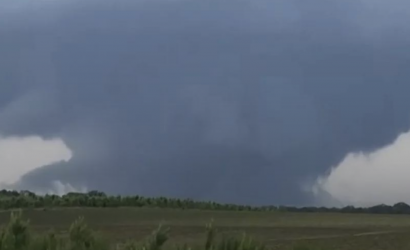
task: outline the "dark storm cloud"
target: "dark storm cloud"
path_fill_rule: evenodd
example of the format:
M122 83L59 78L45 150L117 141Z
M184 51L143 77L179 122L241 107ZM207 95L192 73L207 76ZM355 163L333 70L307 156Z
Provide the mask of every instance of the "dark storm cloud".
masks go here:
M300 184L322 173L342 159L346 153L357 150L371 150L392 141L398 133L408 129L410 105L408 75L410 34L392 7L376 2L373 7L366 1L325 2L321 1L201 1L193 0L159 1L42 1L11 6L11 2L0 2L0 13L0 130L2 134L61 136L74 153L74 158L68 163L46 166L27 174L22 181L24 187L38 187L56 180L85 184L90 188L116 193L135 193L199 198L246 203L286 203L299 204L313 202L301 192Z

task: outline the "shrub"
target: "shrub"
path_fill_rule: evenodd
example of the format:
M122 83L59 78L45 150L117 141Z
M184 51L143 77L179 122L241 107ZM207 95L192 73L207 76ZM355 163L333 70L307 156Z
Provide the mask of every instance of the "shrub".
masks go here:
M10 220L6 227L2 230L0 238L0 250L16 250L25 249L29 246L30 240L30 235L28 226L30 222L23 220L21 210L16 212L12 212L11 215Z

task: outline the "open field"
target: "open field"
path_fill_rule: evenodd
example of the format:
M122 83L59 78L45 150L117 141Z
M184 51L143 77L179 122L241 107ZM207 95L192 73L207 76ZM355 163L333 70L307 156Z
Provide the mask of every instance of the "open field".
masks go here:
M297 245L312 246L322 249L331 249L362 250L366 249L377 250L381 249L392 250L410 249L410 215L384 215L362 214L265 212L252 212L184 210L157 208L54 208L45 210L41 209L24 210L24 217L30 220L31 228L35 231L44 231L54 228L60 233L65 234L70 224L80 216L84 216L88 224L94 229L100 232L113 243L125 241L132 238L138 240L145 238L161 223L165 226L170 227L170 239L165 246L171 246L176 243L187 243L192 246L203 245L205 237L205 225L213 219L215 226L220 234L241 234L245 232L252 237L265 243L272 249L291 249ZM0 212L0 223L5 224L9 218L9 212Z

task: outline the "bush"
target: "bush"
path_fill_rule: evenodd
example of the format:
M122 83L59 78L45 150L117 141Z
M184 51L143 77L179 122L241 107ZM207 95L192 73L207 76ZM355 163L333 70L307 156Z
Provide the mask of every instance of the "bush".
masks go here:
M10 220L6 227L2 230L0 238L0 250L16 250L25 249L29 246L30 242L30 235L28 226L29 222L23 220L21 211L16 212L12 212L11 215Z

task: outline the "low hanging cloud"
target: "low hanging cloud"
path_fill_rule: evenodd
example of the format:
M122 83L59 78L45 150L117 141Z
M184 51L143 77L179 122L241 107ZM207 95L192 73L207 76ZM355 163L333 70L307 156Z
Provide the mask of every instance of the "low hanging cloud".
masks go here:
M213 1L194 0L174 1L97 0L83 1L22 1L0 1L0 130L3 135L24 138L28 135L62 138L75 157L66 162L60 157L29 166L16 174L14 180L24 173L17 187L32 190L72 190L83 185L109 193L183 197L249 204L269 204L302 205L311 204L312 198L299 189L299 184L325 173L330 166L337 166L349 152L369 152L386 144L410 128L409 44L410 30L408 24L410 5L403 0L381 1L299 1L235 0ZM367 168L369 155L354 154L344 160L357 163L343 163L317 184L317 189L345 203L359 203L356 199L340 194L336 180L345 180L349 189L359 185L365 201L382 202L407 198L399 192L393 195L375 184L366 186L369 176L393 174L403 176L402 172L386 166L376 172ZM392 188L399 184L393 176L382 184ZM18 169L9 164L8 171ZM352 172L340 174L344 168Z
M313 188L314 193L322 199L326 200L327 205L332 205L339 204L343 205L370 206L382 203L391 205L398 202L410 202L410 197L409 193L410 187L410 183L408 178L410 175L410 131L398 136L393 143L369 153L360 152L354 153L349 153L337 166L333 167L328 175L319 178ZM332 198L333 202L329 204L329 194Z
M0 164L1 168L0 181L0 188L17 187L21 177L29 172L46 165L64 161L65 162L69 161L72 157L72 152L60 138L46 139L38 136L18 137L11 136L13 137L0 137ZM62 188L63 184L56 180L53 184L56 190L47 190L47 191L60 193L67 190L71 191L75 188Z

